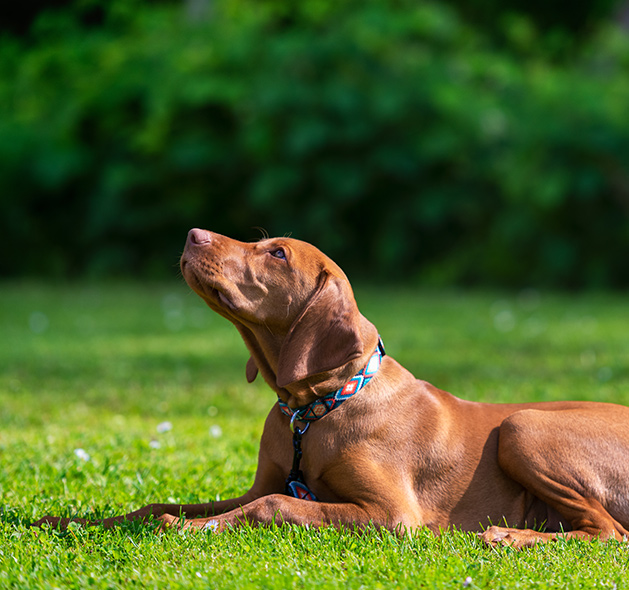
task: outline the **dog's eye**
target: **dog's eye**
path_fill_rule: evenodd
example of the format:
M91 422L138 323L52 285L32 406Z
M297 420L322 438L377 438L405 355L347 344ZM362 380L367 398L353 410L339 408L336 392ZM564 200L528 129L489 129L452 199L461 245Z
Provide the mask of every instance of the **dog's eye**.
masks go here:
M286 254L284 249L282 248L276 248L270 252L271 255L277 258L282 259L286 259Z

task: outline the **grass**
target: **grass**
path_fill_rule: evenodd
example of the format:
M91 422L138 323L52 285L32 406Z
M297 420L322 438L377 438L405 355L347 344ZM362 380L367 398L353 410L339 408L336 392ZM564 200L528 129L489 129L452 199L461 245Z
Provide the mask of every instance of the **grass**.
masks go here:
M225 535L154 533L130 523L113 531L78 527L65 532L29 529L28 523L44 514L94 516L119 514L153 501L195 502L241 494L253 479L260 431L275 395L260 381L248 386L245 380L246 351L235 329L208 309L183 285L83 285L61 286L4 283L0 290L0 588L308 588L392 588L415 587L458 588L629 588L629 544L565 541L524 551L486 549L470 534L451 530L437 538L424 531L401 538L385 532L285 527L266 529L241 528ZM629 404L629 307L624 296L597 294L566 296L525 292L513 294L449 292L365 288L356 290L362 311L378 326L389 353L421 377L464 398L487 401L589 399Z

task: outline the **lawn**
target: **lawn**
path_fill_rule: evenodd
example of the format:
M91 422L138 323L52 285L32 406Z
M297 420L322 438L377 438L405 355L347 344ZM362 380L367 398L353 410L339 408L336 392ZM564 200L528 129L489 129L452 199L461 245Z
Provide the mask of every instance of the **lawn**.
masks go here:
M488 550L471 534L453 531L436 538L424 531L402 538L385 532L283 527L268 529L243 528L222 535L169 533L160 535L131 524L112 530L76 527L64 532L30 529L27 524L45 514L97 517L123 513L153 501L195 502L241 494L253 479L260 431L275 396L260 379L250 386L245 381L246 350L234 328L212 312L183 284L50 285L5 283L0 286L0 588L310 588L394 588L405 587L470 588L629 588L629 544L565 541L520 552L510 549ZM390 354L424 379L467 399L493 401L584 399L629 403L629 303L626 296L605 294L562 295L525 291L518 293L441 292L374 286L356 289L361 311L377 325Z

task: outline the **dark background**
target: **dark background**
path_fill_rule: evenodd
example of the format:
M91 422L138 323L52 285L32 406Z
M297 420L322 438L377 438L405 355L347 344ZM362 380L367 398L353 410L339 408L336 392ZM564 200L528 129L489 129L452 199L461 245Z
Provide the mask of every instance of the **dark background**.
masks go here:
M196 225L248 241L260 238L260 229L311 241L337 260L353 278L401 280L433 285L576 288L626 288L629 284L629 39L625 24L628 6L623 1L453 0L440 2L365 0L193 0L183 1L114 0L53 1L4 5L0 32L0 277L85 278L174 276L188 228Z

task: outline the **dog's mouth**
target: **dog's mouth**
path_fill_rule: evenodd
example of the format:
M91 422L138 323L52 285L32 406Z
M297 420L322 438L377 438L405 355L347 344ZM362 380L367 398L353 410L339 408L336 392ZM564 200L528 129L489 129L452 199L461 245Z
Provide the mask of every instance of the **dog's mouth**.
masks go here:
M222 290L218 288L210 281L200 280L196 273L190 272L183 276L188 284L192 289L194 291L211 305L231 311L235 311L236 307L226 293Z
M217 302L224 307L234 312L235 307L231 300L227 296L224 292L214 287L206 287L205 290L206 294L211 297L213 301Z

